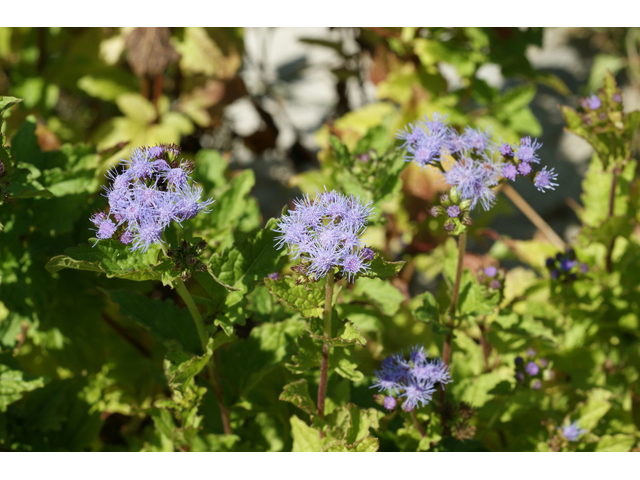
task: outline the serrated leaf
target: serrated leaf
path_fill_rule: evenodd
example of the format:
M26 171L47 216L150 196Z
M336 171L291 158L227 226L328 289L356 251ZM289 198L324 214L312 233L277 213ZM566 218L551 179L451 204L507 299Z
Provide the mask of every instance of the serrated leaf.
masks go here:
M302 379L288 384L283 388L283 392L279 395L279 400L289 402L311 415L315 413L316 406L310 396L308 389L308 383L306 379Z
M53 273L66 268L104 273L108 278L115 277L138 281L151 280L160 280L162 276L161 272L153 270L153 266L158 265L158 257L161 247L155 243L145 253L137 251L131 252L127 246L115 240L104 240L98 242L94 240L94 246L82 245L64 250L67 255L55 256L44 266L48 271Z
M242 244L233 246L224 250L222 254L213 256L209 266L213 274L222 282L237 290L228 294L225 288L216 282L212 283L210 275L202 274L197 274L196 278L212 297L216 311L220 311L223 307L229 307L241 301L243 296L251 292L258 282L262 282L266 276L281 269L283 264L284 250L279 250L275 247L277 232L273 231L277 221L271 219L264 228L253 233Z
M293 452L320 452L322 449L322 442L320 436L320 432L316 429L307 425L307 424L294 415L290 418L291 430L291 434L293 438Z
M370 268L366 273L366 277L385 279L397 275L406 263L405 261L390 262L383 259L377 252L371 263Z
M364 375L359 371L357 370L358 364L352 361L351 349L341 348L333 349L330 356L330 367L334 368L336 373L341 376L354 382L360 381L364 379Z
M172 389L176 389L183 392L189 382L204 368L211 358L212 353L208 348L206 353L200 356L185 353L179 346L175 346L166 353L164 361L164 371L169 385Z
M233 341L238 338L234 336L229 336L223 332L219 332L214 338L210 338L205 353L201 356L186 353L178 344L174 345L167 351L164 361L164 370L169 386L173 389L177 389L184 393L186 388L191 380L205 367L216 349L225 344Z
M35 376L21 370L14 360L7 353L0 357L0 412L6 412L7 408L10 404L19 400L28 392L43 387L46 381L44 377Z
M476 279L469 271L465 271L462 277L459 295L458 308L459 315L476 317L490 314L494 312L497 306L499 299L499 293L495 290L485 294L481 285L477 283Z
M298 312L303 316L307 318L313 317L322 318L325 298L326 278L314 283L297 285L295 278L287 276L280 280L275 281L267 277L264 280L265 284L271 293Z
M371 428L375 429L379 428L378 420L381 413L375 409L362 410L352 403L348 403L347 408L349 415L349 425L346 432L345 438L347 445L352 445L364 437L368 436Z
M320 342L325 342L334 347L354 346L356 343L363 347L366 343L366 339L355 325L347 319L340 319L335 309L332 311L331 336L328 340L324 338L324 324L323 320L312 319L307 327L310 336Z
M110 291L102 290L111 300L119 305L121 314L129 317L150 331L155 338L165 344L168 348L172 348L173 342L177 342L187 353L202 354L202 348L194 322L187 309L180 309L170 300L154 300L131 291L119 290Z

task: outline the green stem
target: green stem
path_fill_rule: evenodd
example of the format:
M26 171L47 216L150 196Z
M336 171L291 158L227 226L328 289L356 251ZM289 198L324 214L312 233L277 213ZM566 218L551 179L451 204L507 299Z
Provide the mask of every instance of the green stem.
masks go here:
M420 423L416 415L415 410L410 411L410 415L414 424L414 425L419 432L422 437L426 437L426 433L423 427Z
M450 331L447 335L444 342L442 356L443 361L446 365L450 365L452 336L452 332L455 326L454 323L454 316L456 312L462 274L464 258L466 249L466 232L462 232L459 237L458 248L458 260L455 280L451 303L448 312L447 326ZM444 413L444 393L445 395L444 388L440 390L439 396L441 411L441 415Z
M333 272L329 272L327 276L324 311L323 313L324 327L324 340L322 350L322 356L320 378L318 393L318 402L317 400L318 413L321 418L324 418L324 408L326 393L328 373L328 369L330 346L328 341L331 337L332 304L333 296L333 292L335 280Z
M206 352L206 348L208 341L208 335L206 331L202 317L194 301L181 278L176 278L176 290L185 303L194 321L202 347L203 353Z
M194 321L202 347L203 353L205 353L209 339L202 317L192 297L182 279L176 278L176 290L185 303ZM220 409L223 428L225 434L231 434L230 415L224 404L222 388L215 373L213 358L211 358L206 367L209 381L217 398L218 404ZM163 250L166 255L166 249L163 244Z
M466 240L467 232L462 232L459 237L458 248L458 259L455 282L451 302L449 309L449 321L452 327L453 321L453 316L455 315L459 293L463 266L463 262L465 254L466 248Z

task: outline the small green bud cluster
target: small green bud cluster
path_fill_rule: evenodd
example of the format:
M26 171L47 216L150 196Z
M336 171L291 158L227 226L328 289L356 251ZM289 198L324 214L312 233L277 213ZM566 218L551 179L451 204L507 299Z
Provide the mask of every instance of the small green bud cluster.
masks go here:
M469 212L472 204L472 199L462 199L456 187L453 187L448 194L445 194L440 197L440 206L435 206L431 208L430 213L435 217L442 215L446 216L444 227L448 234L453 235L458 235L466 230L466 227L472 225L472 220Z
M206 248L207 244L205 241L199 238L193 238L193 243L183 240L178 249L171 249L167 252L167 256L173 260L174 266L172 270L181 272L181 278L185 281L197 272L202 272L206 271L206 266L199 258Z

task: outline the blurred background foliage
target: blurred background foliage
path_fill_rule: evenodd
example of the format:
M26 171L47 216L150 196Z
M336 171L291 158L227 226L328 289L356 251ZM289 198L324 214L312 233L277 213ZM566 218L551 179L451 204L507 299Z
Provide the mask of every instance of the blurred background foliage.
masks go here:
M408 263L388 289L373 279L359 280L354 289L345 289L337 312L355 323L369 342L355 354L361 376L330 378L328 411L352 401L363 408L376 406L369 389L374 370L385 355L420 341L437 353L443 338L436 324L419 320L428 290L446 304L446 270L456 256L439 223L426 214L445 185L434 172L406 164L395 147L396 129L426 114L446 111L454 127L490 127L508 143L528 134L545 140L543 155L560 173L561 188L533 206L597 273L572 285L551 284L543 261L557 251L503 196L491 212L476 212L465 265L473 272L498 262L508 269L505 291L486 300L493 309L474 317L454 341L452 401L470 403L477 410L475 439L465 423L441 449L539 450L564 448L553 429L571 415L582 414L594 432L605 414L607 421L583 449L631 450L636 445L639 421L638 360L638 186L635 180L638 134L629 133L629 155L619 167L615 215L606 216L612 175L589 145L598 143L575 122L569 134L558 105L579 106L579 98L600 89L609 70L623 93L625 113L640 105L640 29L397 28L247 29L185 27L181 28L0 28L0 95L24 99L4 112L2 130L16 170L8 193L14 196L0 210L4 230L0 236L0 379L12 388L0 389L0 448L14 450L289 450L299 447L309 427L296 423L305 412L279 400L283 385L297 379L283 364L289 362L305 323L299 315L273 299L261 283L242 300L240 314L212 327L238 337L217 352L226 404L232 406L233 435L223 435L215 398L211 392L191 389L178 406L162 366L169 344L135 310L183 307L175 292L155 282L100 277L91 272L64 270L51 274L43 268L51 258L88 240L91 212L103 206L104 172L136 146L175 142L196 165L194 177L216 201L211 215L193 220L192 230L207 241L206 259L247 238L295 197L327 186L373 200L379 214L368 231L369 243L389 258ZM382 449L429 449L441 439L442 426L432 425L430 442L422 441L415 428L392 416L375 425ZM512 359L534 346L556 370L541 392L515 384ZM189 286L196 296L207 294L193 281ZM517 185L525 199L533 187ZM469 299L468 312L479 308Z

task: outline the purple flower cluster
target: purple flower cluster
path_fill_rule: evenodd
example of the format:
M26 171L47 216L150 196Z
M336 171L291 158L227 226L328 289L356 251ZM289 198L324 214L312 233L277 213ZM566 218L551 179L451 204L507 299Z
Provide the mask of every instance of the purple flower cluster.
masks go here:
M371 388L377 388L382 392L386 392L387 396L384 400L384 406L389 410L393 410L398 400L403 399L402 409L407 412L426 405L431 401L437 383L443 386L452 381L449 373L448 366L439 358L428 360L428 354L422 346L416 345L410 351L409 359L407 360L402 352L398 353L386 358L382 363L382 368L374 373L378 379Z
M105 188L109 204L109 213L100 211L94 214L90 219L95 226L97 240L106 240L118 233L120 242L131 246L132 251L139 250L145 252L153 243L160 243L163 231L173 221L180 222L194 218L199 212L208 213L207 207L213 203L212 199L199 202L203 189L190 183L190 176L193 166L189 161L179 163L176 159L180 152L177 146L160 145L152 147L143 147L132 150L129 160L124 160L107 174L112 183Z
M588 431L579 427L578 421L575 421L570 424L562 427L558 427L558 429L561 429L563 435L568 441L573 442L577 442L580 436Z
M578 262L574 249L568 249L563 253L558 253L553 257L546 258L546 267L548 268L551 278L563 282L570 282L576 280L579 274L586 274L588 271L588 265L584 263Z
M479 202L486 211L495 204L496 196L493 188L504 178L514 181L517 176L529 176L539 191L552 190L557 186L557 175L553 169L547 170L546 166L534 174L533 165L541 163L537 152L542 145L537 140L526 137L522 138L518 147L503 143L499 146L492 141L492 135L489 129L484 131L467 126L461 135L448 124L447 116L435 113L431 121L428 116L415 123L410 123L396 134L396 138L404 141L400 148L406 148L405 161L415 162L422 168L429 165L435 166L442 171L446 180L458 194L463 201L469 201L472 210ZM448 170L443 167L442 162L447 154L453 156L456 161ZM446 211L450 217L455 216L453 212Z
M515 362L516 371L515 375L516 381L523 386L525 383L526 376L534 378L533 379L530 385L533 390L540 390L542 387L541 379L536 377L542 377L549 364L548 360L544 358L540 358L536 360L537 353L535 349L531 348L528 348L525 355L527 358L527 362L520 356L516 357ZM552 373L550 370L547 375L547 379L552 378Z
M374 256L374 251L363 245L360 238L364 231L373 210L370 203L362 203L359 198L351 195L344 195L334 190L330 192L317 192L313 200L307 195L293 202L295 209L282 216L277 225L276 231L281 233L277 243L278 249L287 245L294 259L301 258L306 265L307 271L317 278L323 278L333 267L338 267L349 281L353 282L356 275L366 273Z
M504 275L494 266L488 266L479 272L477 276L479 282L492 290L496 290L500 288L504 279Z

